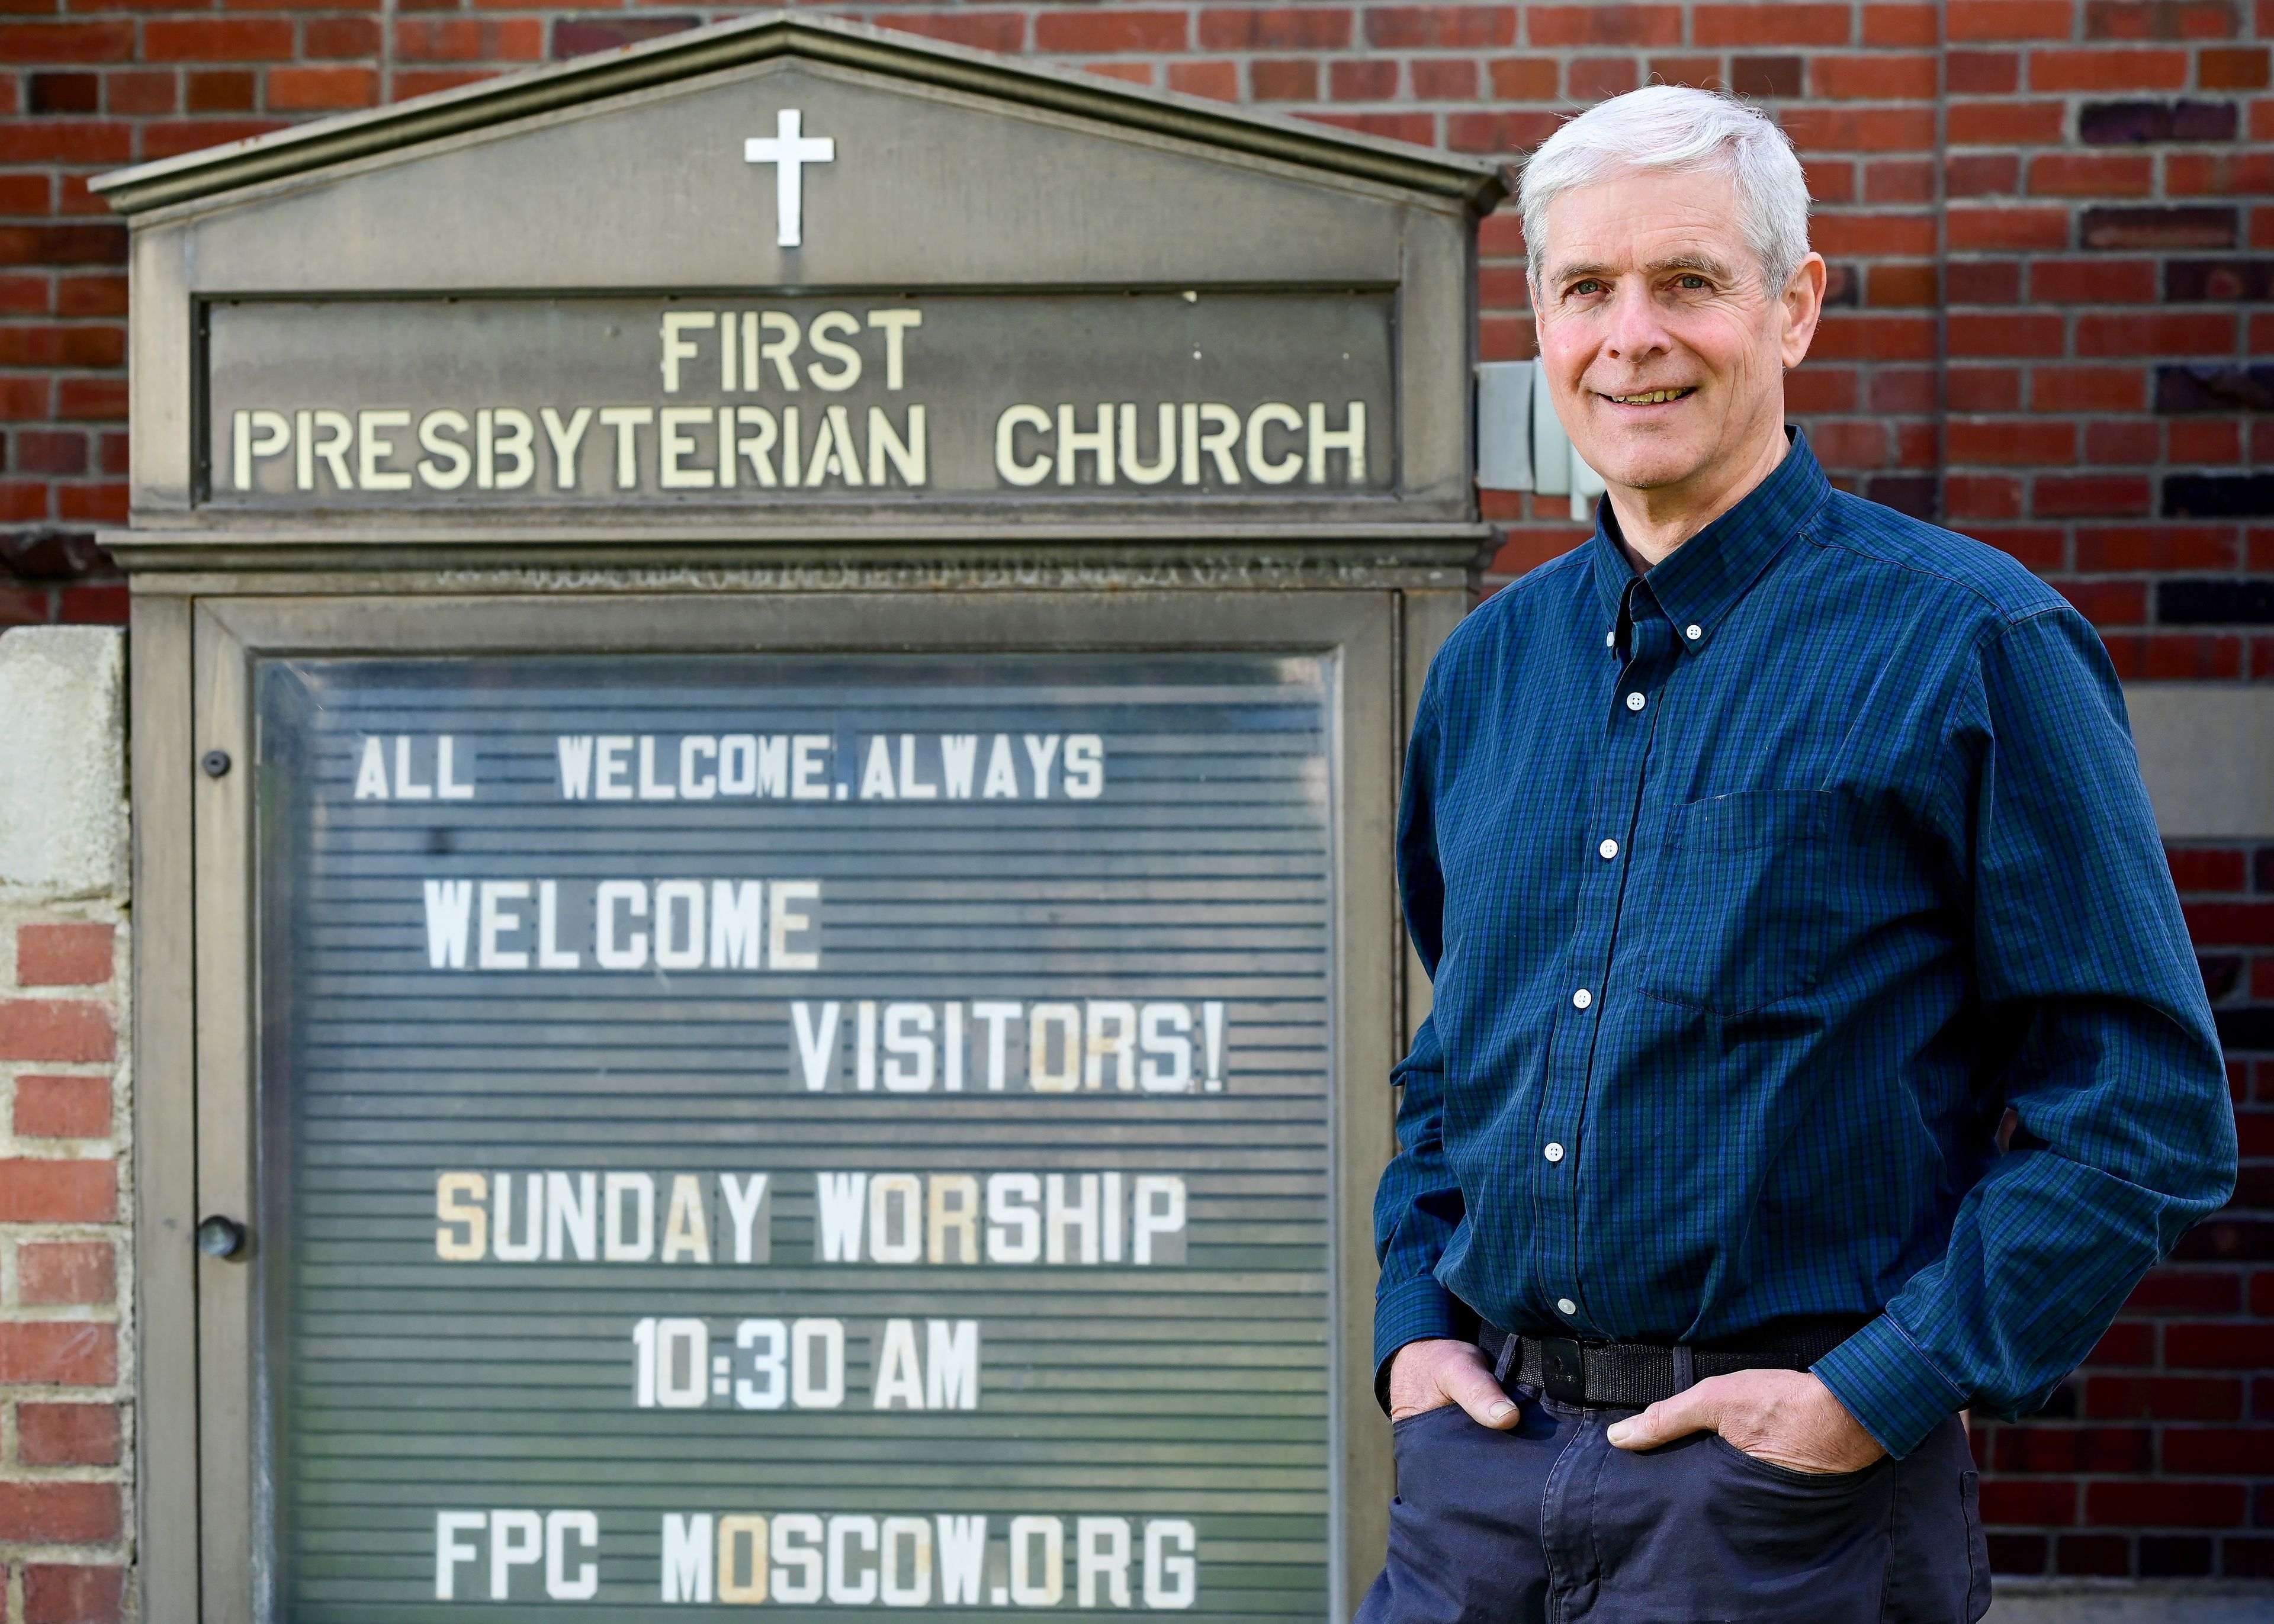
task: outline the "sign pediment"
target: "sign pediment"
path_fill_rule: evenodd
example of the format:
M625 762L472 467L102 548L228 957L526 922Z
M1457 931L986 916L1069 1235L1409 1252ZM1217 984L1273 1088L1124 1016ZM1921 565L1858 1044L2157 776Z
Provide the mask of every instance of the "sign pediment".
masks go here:
M832 21L773 14L109 176L97 186L136 223L137 342L188 353L137 356L136 513L191 510L209 523L388 512L425 525L485 511L551 524L597 508L735 517L1019 508L1083 523L1112 508L1297 522L1337 517L1466 517L1465 405L1465 383L1468 228L1503 184L1493 167Z

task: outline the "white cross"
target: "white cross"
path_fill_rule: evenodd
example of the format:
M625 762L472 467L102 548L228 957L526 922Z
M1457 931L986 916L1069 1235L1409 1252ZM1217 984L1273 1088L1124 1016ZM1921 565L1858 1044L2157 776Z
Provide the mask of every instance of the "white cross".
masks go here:
M802 169L804 164L832 162L835 156L833 139L802 139L802 114L798 109L789 109L779 110L775 139L750 138L745 141L745 161L750 163L774 163L777 167L778 226L777 244L787 248L802 244Z

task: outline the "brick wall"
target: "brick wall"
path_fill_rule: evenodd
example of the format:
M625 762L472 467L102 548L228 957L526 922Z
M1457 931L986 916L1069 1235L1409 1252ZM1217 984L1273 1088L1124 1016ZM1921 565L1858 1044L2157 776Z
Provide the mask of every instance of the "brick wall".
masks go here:
M35 909L0 907L0 1620L24 1624L108 1624L126 1616L130 1583L132 1380L120 1304L131 1298L126 1196L121 1186L126 1116L116 1071L124 1014L119 966L124 939L115 907L80 904Z
M1728 86L1771 108L1799 144L1818 204L1814 238L1833 265L1832 307L1788 399L1839 483L2002 545L2057 583L2096 621L2127 678L2274 680L2274 0L1947 0L1947 4L1188 4L1133 0L1042 5L975 3L832 7L985 48L1055 57L1132 81L1270 108L1469 153L1518 157L1571 108L1653 79ZM0 1L0 622L120 619L124 598L84 536L124 516L124 231L84 190L90 173L729 16L732 9L617 3L530 7L508 0ZM1999 1566L2010 1574L2274 1574L2274 1378L2261 1378L2274 1335L2274 859L2244 851L2173 853L2234 1062L2249 1168L2236 1207L2192 1238L2046 1418L1982 1433ZM1530 353L1518 229L1507 213L1485 222L1480 350L1489 357ZM1574 544L1561 503L1494 497L1487 512L1507 529L1495 583Z

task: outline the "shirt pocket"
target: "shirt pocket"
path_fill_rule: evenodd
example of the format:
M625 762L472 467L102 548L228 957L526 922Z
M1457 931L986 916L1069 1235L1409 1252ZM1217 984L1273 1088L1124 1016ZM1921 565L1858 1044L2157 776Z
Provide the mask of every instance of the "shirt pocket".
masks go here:
M1736 793L1692 802L1679 809L1670 824L1643 989L1666 1002L1728 1016L1741 1015L1809 989L1821 974L1831 939L1836 815L1842 802L1836 792L1771 790Z

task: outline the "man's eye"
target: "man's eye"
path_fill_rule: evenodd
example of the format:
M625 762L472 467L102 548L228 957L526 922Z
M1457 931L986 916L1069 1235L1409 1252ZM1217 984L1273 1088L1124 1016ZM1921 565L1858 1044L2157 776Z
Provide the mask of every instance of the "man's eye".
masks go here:
M1591 278L1582 280L1573 284L1570 290L1574 296L1587 296L1601 290L1603 285L1599 281Z
M1686 274L1677 278L1677 286L1685 290L1704 290L1709 285L1704 277L1694 274Z

